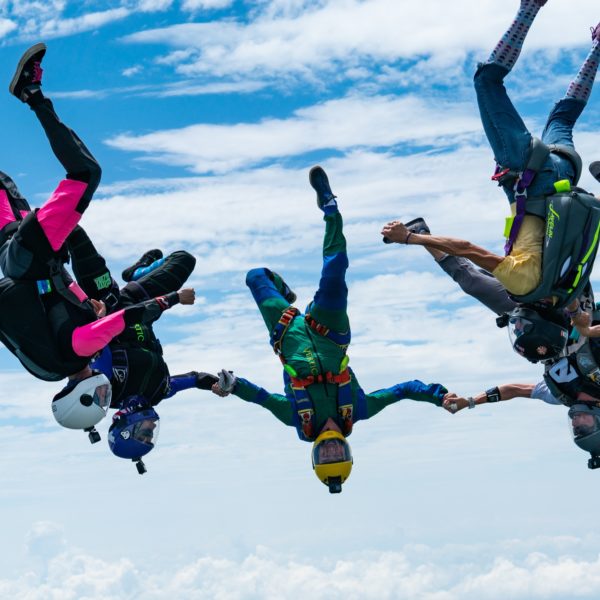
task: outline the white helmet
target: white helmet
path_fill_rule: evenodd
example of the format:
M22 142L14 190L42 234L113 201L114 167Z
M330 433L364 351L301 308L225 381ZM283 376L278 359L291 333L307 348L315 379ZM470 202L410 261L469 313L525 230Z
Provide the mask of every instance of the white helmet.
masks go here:
M102 372L94 371L92 375L84 379L68 385L53 398L52 405L53 414L57 422L64 427L71 429L82 429L88 432L91 443L99 441L100 437L94 426L105 417L111 402L112 392L110 381Z

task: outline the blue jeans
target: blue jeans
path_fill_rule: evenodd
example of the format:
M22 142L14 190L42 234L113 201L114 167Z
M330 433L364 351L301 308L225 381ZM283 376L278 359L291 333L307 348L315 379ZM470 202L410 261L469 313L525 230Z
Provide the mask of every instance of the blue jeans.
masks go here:
M510 72L506 68L494 63L479 64L474 79L474 84L483 127L494 154L495 161L504 168L519 171L523 171L527 164L532 136L508 96L503 83L504 77ZM572 132L576 121L587 104L583 101L571 98L563 98L556 103L549 116L541 138L545 144L560 144L574 148ZM556 154L550 154L528 190L529 196L539 196L554 193L554 182L563 179L569 179L572 183L575 174L573 166L569 160ZM514 193L511 185L504 185L503 188L510 202L514 202Z

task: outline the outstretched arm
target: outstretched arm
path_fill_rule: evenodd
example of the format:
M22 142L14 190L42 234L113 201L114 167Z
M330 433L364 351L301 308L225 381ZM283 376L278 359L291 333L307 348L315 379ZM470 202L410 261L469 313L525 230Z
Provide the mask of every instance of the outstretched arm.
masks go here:
M369 418L373 416L389 405L404 399L409 399L431 403L441 407L445 398L458 399L456 395L448 392L446 388L440 384L425 384L418 380L414 380L397 384L389 388L378 390L366 395L365 398L366 404L361 408L359 404L359 413L356 420Z
M524 398L529 398L536 397L552 404L560 404L550 394L545 385L533 384L510 383L504 384L480 393L468 399L464 399L444 400L443 407L453 414L469 406L471 401L472 406L493 402L504 401L519 397ZM534 394L536 387L539 389L538 393ZM547 399L544 394L548 395Z
M230 371L222 370L219 374L219 382L212 386L212 392L219 396L224 397L231 393L242 399L259 405L267 409L279 420L286 425L290 426L294 425L291 402L284 396L279 394L273 394L245 379L236 377Z
M181 302L185 304L191 304L193 293L184 290L158 297L133 306L128 307L92 322L74 329L72 335L72 346L75 353L80 356L85 357L92 356L97 352L101 350L115 337L124 331L127 326L142 322L151 322L157 319L164 311ZM97 312L99 307L95 305Z
M392 221L384 226L381 233L385 237L394 242L411 245L421 245L429 248L433 248L454 256L461 256L470 260L476 265L492 273L499 264L503 261L504 257L493 253L468 241L456 238L419 234L410 232L402 222L398 221Z

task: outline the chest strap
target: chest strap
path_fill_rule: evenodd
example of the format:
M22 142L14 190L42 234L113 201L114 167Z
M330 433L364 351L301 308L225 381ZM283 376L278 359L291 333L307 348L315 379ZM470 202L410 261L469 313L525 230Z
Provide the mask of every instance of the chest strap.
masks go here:
M289 381L296 404L296 410L299 421L300 430L304 439L311 441L316 438L316 422L314 404L306 388L316 383L329 383L337 385L337 423L345 437L353 431L353 411L351 379L351 374L347 366L340 374L334 374L329 372L324 375L312 376L302 379L290 375L286 371L286 377Z

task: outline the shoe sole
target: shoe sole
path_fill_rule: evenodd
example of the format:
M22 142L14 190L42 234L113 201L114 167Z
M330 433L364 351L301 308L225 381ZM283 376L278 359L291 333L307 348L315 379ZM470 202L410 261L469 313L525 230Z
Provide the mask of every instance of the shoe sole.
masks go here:
M9 85L9 92L14 95L14 90L18 82L21 73L27 61L33 56L43 50L45 52L47 48L44 43L38 43L26 50L22 56L18 64L14 75Z
M424 219L421 217L419 217L405 223L404 225L413 233L417 233L430 234L429 228L426 224ZM422 228L426 231L418 232L414 227L415 225L422 225Z
M418 223L422 223L425 227L427 227L423 218L419 217L418 217L404 224L410 231L410 226ZM384 236L382 240L383 244L389 244L394 243L390 239ZM431 232L425 232L426 235ZM417 233L414 231L412 231L412 233Z

